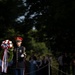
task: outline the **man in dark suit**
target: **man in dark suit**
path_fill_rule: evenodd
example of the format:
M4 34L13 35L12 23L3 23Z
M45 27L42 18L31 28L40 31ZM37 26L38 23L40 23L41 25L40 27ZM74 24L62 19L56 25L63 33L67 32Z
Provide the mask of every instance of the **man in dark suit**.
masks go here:
M24 73L25 69L25 55L26 55L25 51L25 47L23 46L21 46L23 38L21 37L16 37L15 41L16 39L16 47L14 48L13 55L14 53L13 60L14 71L14 75L24 75L25 71Z

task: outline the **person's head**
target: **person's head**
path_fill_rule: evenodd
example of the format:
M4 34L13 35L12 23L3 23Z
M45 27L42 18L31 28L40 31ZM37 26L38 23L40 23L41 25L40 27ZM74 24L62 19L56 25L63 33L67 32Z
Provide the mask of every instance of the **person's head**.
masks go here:
M17 41L16 44L19 48L20 45L21 47L22 41Z
M40 60L41 58L41 56L39 56L38 55L37 60Z
M43 56L42 58L44 61L45 57L45 56Z
M16 39L16 44L18 47L21 46L23 38L21 37L16 37L15 41Z
M65 53L64 53L66 57L67 55L66 51Z

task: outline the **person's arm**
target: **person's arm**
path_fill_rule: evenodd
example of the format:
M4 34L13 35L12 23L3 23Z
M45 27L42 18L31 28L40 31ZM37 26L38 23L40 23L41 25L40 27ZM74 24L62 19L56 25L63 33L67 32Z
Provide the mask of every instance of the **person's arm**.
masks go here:
M26 48L24 46L23 52L25 58L26 56Z
M23 48L23 52L21 56L21 58L24 58L24 61L25 63L26 53L25 51L26 49L24 46Z

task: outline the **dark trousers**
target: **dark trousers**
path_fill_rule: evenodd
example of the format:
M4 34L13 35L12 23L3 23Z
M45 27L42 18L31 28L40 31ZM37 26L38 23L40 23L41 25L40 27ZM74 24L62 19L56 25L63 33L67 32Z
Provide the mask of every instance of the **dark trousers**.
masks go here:
M18 69L14 69L14 75L24 75L25 71L24 68L20 68Z

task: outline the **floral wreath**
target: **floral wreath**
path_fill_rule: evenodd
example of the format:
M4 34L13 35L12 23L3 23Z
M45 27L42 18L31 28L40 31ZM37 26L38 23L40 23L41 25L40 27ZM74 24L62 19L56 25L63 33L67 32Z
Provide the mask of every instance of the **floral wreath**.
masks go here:
M1 52L2 56L1 54L2 60L1 58L2 62L2 72L6 72L5 73L7 72L8 62L12 61L13 57L13 45L12 41L8 40L4 40L3 42L2 40L1 48L2 48Z
M14 49L12 41L8 40L4 40L6 41L2 41L1 47L2 49L1 53L2 55L4 51L6 48L9 55L8 60L9 63L12 59L13 57L13 49Z

